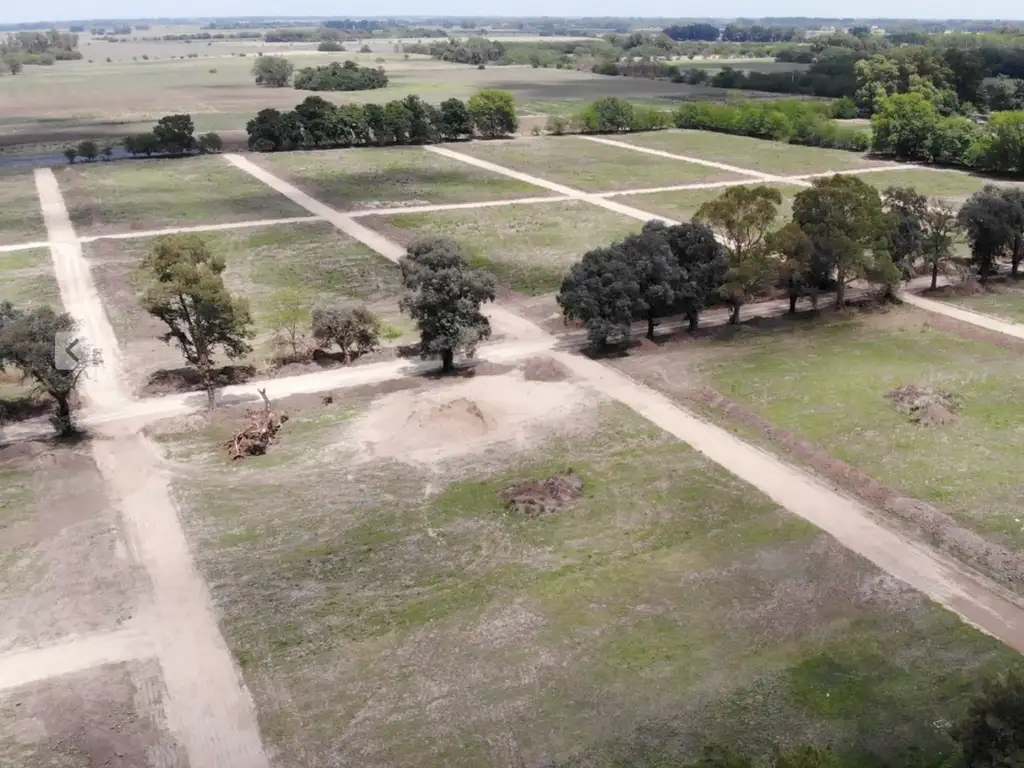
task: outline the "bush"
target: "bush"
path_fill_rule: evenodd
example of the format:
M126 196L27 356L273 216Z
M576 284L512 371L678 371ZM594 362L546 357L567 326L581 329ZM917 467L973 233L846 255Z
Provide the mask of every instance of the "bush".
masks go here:
M287 87L291 79L294 69L293 64L284 57L274 56L261 56L254 63L251 71L257 85L268 87Z
M633 106L628 101L615 97L606 97L597 100L586 106L578 114L577 119L585 133L616 133L630 130L634 117Z
M314 308L311 317L312 334L315 340L325 348L329 348L336 343L344 356L344 362L350 362L353 356L365 354L378 349L381 330L379 320L371 311L364 307L327 306Z
M546 124L546 130L550 133L558 136L566 134L570 129L570 119L561 115L550 115Z
M360 66L350 60L344 63L334 62L325 66L303 68L295 76L294 87L300 90L323 91L352 91L376 89L386 87L389 81L383 70Z
M326 40L318 44L317 50L321 52L342 52L346 50L343 44L333 40Z
M856 105L852 98L848 97L843 97L832 103L832 117L838 119L852 119L857 117L858 113Z
M372 53L372 49L367 45L365 44L359 49L359 53L363 53L365 54Z
M80 142L77 148L77 154L88 162L96 160L99 155L99 147L96 141L89 140L85 140Z
M200 154L212 154L221 152L223 149L223 142L221 137L216 132L209 132L198 137L198 148Z

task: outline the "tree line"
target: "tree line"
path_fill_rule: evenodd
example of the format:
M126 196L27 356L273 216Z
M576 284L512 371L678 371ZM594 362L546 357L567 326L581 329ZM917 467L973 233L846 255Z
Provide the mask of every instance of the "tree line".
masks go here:
M436 107L413 95L384 104L334 104L318 96L310 96L290 112L273 109L261 110L247 125L249 149L263 152L318 148L407 144L425 144L441 141L453 141L473 135L494 138L514 133L519 128L514 99L509 92L498 90L482 90L465 102L454 98L446 100Z
M670 226L656 219L644 224L641 232L585 253L564 278L556 299L566 319L581 322L596 347L629 339L634 321L647 320L647 337L653 339L658 320L680 314L695 331L704 308L723 303L730 308L729 323L739 323L743 306L755 298L782 291L789 297L789 312L795 313L799 299L808 298L815 307L820 291L834 291L837 309L844 308L847 286L856 280L879 286L882 298L892 298L899 283L922 271L931 275L931 287L936 288L939 275L954 264L954 246L959 235L965 232L971 251L969 262L984 282L994 274L1001 259L1009 260L1014 277L1024 256L1024 191L990 186L972 196L959 211L939 200L926 198L911 188L890 187L882 193L859 178L842 174L818 179L795 196L791 221L776 226L782 198L778 188L734 186L699 208L692 221Z
M360 66L355 61L335 62L321 66L303 68L296 72L291 61L282 56L259 56L253 64L252 73L255 83L260 86L280 88L287 87L292 84L294 74L294 87L299 90L324 91L344 91L367 90L386 87L389 81L383 69Z
M210 132L196 136L194 122L190 114L166 115L158 120L152 131L128 136L116 142L112 141L100 143L94 140L86 140L64 148L63 153L68 162L73 164L78 158L89 163L98 159L111 160L118 145L134 157L159 155L184 156L192 153L209 154L223 151L223 142L218 133Z
M56 61L67 60L75 60L83 58L82 54L78 49L78 35L53 29L45 32L22 31L9 34L0 40L0 61L4 65L0 70L1 75L5 69L12 74L19 74L22 70L23 65L53 65Z

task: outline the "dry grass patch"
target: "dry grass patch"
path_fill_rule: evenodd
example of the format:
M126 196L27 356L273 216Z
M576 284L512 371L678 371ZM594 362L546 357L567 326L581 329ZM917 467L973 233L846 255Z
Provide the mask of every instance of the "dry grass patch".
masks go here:
M589 192L602 192L693 183L741 179L738 175L705 166L646 155L632 150L595 143L578 137L560 137L528 138L449 145L450 149L518 171Z
M305 211L252 177L215 156L186 158L126 161L108 163L78 164L61 168L56 171L71 219L79 235L92 235L275 218L282 218L306 215Z
M813 173L835 172L885 164L881 161L870 160L861 154L839 150L801 146L740 136L701 131L670 130L660 132L633 134L620 138L626 143L722 163L766 173L795 175Z
M548 193L533 186L429 152L420 147L390 147L268 154L257 156L258 162L274 174L284 177L314 197L341 210L349 211L431 204L445 204L541 196Z
M946 199L952 203L959 203L988 184L1022 187L1022 184L989 178L968 172L950 170L906 169L880 172L863 175L863 180L876 187L881 191L889 187L914 187L919 194Z
M371 217L363 219L364 223L404 244L423 236L451 236L464 247L472 263L495 274L500 283L515 291L535 295L557 290L566 271L587 250L604 245L639 230L642 223L633 219L577 200L540 205L527 205L485 209Z
M8 172L0 171L0 245L14 244L46 240L46 233L32 172Z
M633 207L675 220L686 221L691 220L700 206L721 196L728 188L712 188L709 189L685 190L616 197L612 199ZM793 200L800 188L787 184L769 184L766 186L778 188L782 196L782 204L779 208L778 224L780 225L791 219Z
M566 382L528 384L518 372L451 385L404 382L421 388L382 397L351 391L328 408L296 404L273 452L231 465L218 444L237 412L163 429L159 440L183 470L175 485L186 530L221 613L221 626L257 703L264 738L283 764L354 764L366 766L594 765L670 764L697 756L705 743L719 741L764 753L772 742L811 741L879 761L914 746L942 752L950 743L933 722L957 719L965 695L985 672L1017 663L1015 656L861 560L627 410L577 389L577 407L522 419L516 415ZM519 439L476 442L429 463L364 452L360 435L375 411L391 410L394 422L414 416L423 397L470 400L505 425L519 424ZM533 518L507 509L501 495L508 487L565 473L567 455L582 483L582 496L553 514ZM480 397L499 390L504 413L488 411ZM437 429L437 446L460 445L459 433Z
M51 255L47 248L38 248L4 253L0 252L0 301L9 301L17 307L28 309L40 306L50 306L61 312L61 302L59 290L53 271Z

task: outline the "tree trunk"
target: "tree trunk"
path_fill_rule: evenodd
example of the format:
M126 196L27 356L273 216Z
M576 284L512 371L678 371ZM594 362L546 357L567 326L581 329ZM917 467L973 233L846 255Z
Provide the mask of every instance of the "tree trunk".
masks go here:
M842 312L845 302L845 275L841 273L837 275L836 302L836 311Z
M1011 277L1015 279L1018 277L1018 271L1020 263L1024 254L1024 237L1017 235L1014 239L1014 246L1013 253L1011 257Z
M699 317L698 313L689 313L685 316L688 322L688 331L692 333L698 331Z
M730 301L729 303L730 309L729 324L734 325L739 323L740 315L740 303L737 301Z
M444 349L442 352L442 373L450 373L454 367L454 350L450 349Z
M654 340L655 328L655 317L653 313L648 315L648 323L647 338L652 341Z
M939 264L938 259L932 263L931 282L930 288L934 291L937 287L937 281L939 269Z
M797 303L799 298L798 294L790 294L789 299L789 314L795 314L796 312Z
M57 403L57 410L55 415L53 424L59 437L64 437L74 433L74 427L72 419L68 393L50 391L50 394Z

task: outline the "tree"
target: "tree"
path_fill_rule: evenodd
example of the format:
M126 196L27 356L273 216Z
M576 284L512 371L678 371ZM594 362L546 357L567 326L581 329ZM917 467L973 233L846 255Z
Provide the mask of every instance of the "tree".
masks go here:
M775 271L770 256L767 239L782 201L781 192L776 188L763 185L757 187L735 186L729 188L717 198L701 205L693 218L705 221L719 234L727 253L727 269L720 293L732 309L729 321L733 325L739 322L741 307L748 297L764 287L774 277Z
M55 356L55 339L72 340L77 329L75 321L68 313L57 314L50 307L42 307L27 311L20 311L5 303L0 308L0 362L5 361L17 366L25 377L34 381L37 394L46 393L56 402L56 411L51 421L58 435L65 436L75 431L71 408L71 400L79 382L88 369L101 361L81 342L74 344L73 355Z
M495 138L515 133L518 128L518 119L516 113L514 97L508 91L493 89L485 89L473 95L469 100L467 108L476 130L480 135L486 138Z
M626 100L615 97L604 97L593 102L583 109L579 117L586 131L596 133L615 133L631 130L634 114L634 109L632 104Z
M8 59L4 62L7 68L12 75L17 75L21 73L23 69L23 61L13 57Z
M223 151L223 141L219 134L213 132L209 132L200 136L197 143L198 149L200 154L214 154Z
M883 208L895 217L895 226L891 231L888 250L893 260L905 278L909 277L915 264L923 256L923 242L925 227L925 218L929 209L929 201L927 197L918 193L911 187L887 187L883 193Z
M154 127L153 134L162 149L169 154L183 154L195 148L194 125L191 115L185 114L176 114L161 117Z
M252 73L257 85L268 87L288 87L294 71L294 65L287 59L281 56L260 56L253 62Z
M408 142L416 144L425 144L434 142L437 137L436 123L438 119L438 114L436 109L415 95L409 95L402 102L409 117Z
M78 156L78 148L73 146L64 147L63 154L70 164L73 164Z
M992 185L987 185L983 189L971 195L961 208L959 214L960 224L966 232L971 252L971 263L977 269L980 281L984 284L995 271L995 266L998 258L1008 252L1014 241L1015 234L1013 230L1014 214L1011 203Z
M690 332L697 331L700 313L718 293L727 268L724 251L710 227L698 221L692 221L670 226L653 219L645 224L642 231L647 232L653 231L662 233L666 240L681 269L681 278L675 304L688 321Z
M471 135L473 131L473 122L466 105L461 99L451 98L440 103L440 109L438 128L441 138L448 141L456 141L467 135Z
M230 295L224 283L223 274L226 267L223 257L211 253L203 239L196 235L178 235L160 238L140 268L146 284L142 299L144 309L169 327L161 338L166 343L175 342L183 354L187 365L197 372L207 392L211 409L215 404L214 355L219 348L231 359L240 358L252 350L247 340L253 336L252 321L247 300Z
M931 202L923 217L923 229L921 247L921 252L925 262L931 269L931 288L935 290L940 269L952 258L954 237L962 227L954 208L943 201L937 200Z
M285 289L278 293L274 298L272 306L267 317L268 326L274 331L279 343L289 345L291 352L291 359L297 360L302 356L299 350L304 341L303 329L307 327L310 315L305 298L300 291L293 289Z
M336 343L343 353L345 363L350 363L353 353L360 355L379 349L380 323L378 319L370 310L363 306L351 307L332 305L314 308L311 317L311 327L314 339L326 347Z
M384 106L384 138L387 143L405 144L409 142L409 136L412 124L412 116L403 101L391 101Z
M302 145L304 132L302 124L295 111L283 113L276 109L268 108L261 111L247 123L248 143L249 148L255 151L287 151Z
M110 161L112 159L115 149L114 143L109 142L105 142L101 150L101 154L105 162L106 161Z
M993 114L989 122L989 127L991 136L983 162L987 167L998 171L1024 173L1024 110L1015 112L1002 112Z
M563 281L556 299L566 319L583 322L591 344L602 349L612 340L625 340L630 337L632 322L638 311L640 303L640 287L636 272L621 244L593 249L584 253L580 261L573 265ZM657 233L649 233L657 238Z
M903 158L923 160L931 157L931 142L939 120L934 104L919 93L905 93L884 98L880 102L878 111L871 118L873 135L872 148L875 152L894 155Z
M378 104L370 103L363 106L363 113L368 131L372 134L374 142L379 145L387 144L387 124L385 116L384 108Z
M491 328L487 318L481 311L481 304L495 299L495 280L489 273L471 268L457 243L449 238L425 238L412 243L400 263L406 295L401 299L400 307L416 321L420 332L420 355L425 358L441 355L443 372L452 371L455 353L472 354L477 344L490 336Z
M96 160L99 155L100 150L96 142L92 140L85 140L80 142L77 148L77 154L88 162L92 162Z
M683 271L670 246L664 231L656 229L643 229L640 234L629 236L622 241L620 248L627 262L632 268L639 292L635 314L648 320L647 339L654 340L655 320L670 314L680 297L683 278Z
M790 222L768 236L768 248L779 258L778 275L787 290L789 301L789 314L795 314L798 300L804 297L809 297L816 308L819 287L827 276L820 263L820 259L816 259L814 250L809 239L795 222Z
M812 187L795 195L792 218L811 242L815 258L821 260L836 277L836 306L839 311L845 306L845 285L856 279L872 280L889 284L897 271L887 250L896 220L884 212L878 191L860 179L852 176L836 175L813 180Z
M1004 676L988 681L984 684L982 692L971 704L955 735L960 746L966 768L1013 768L1024 763L1024 676L1012 670Z

